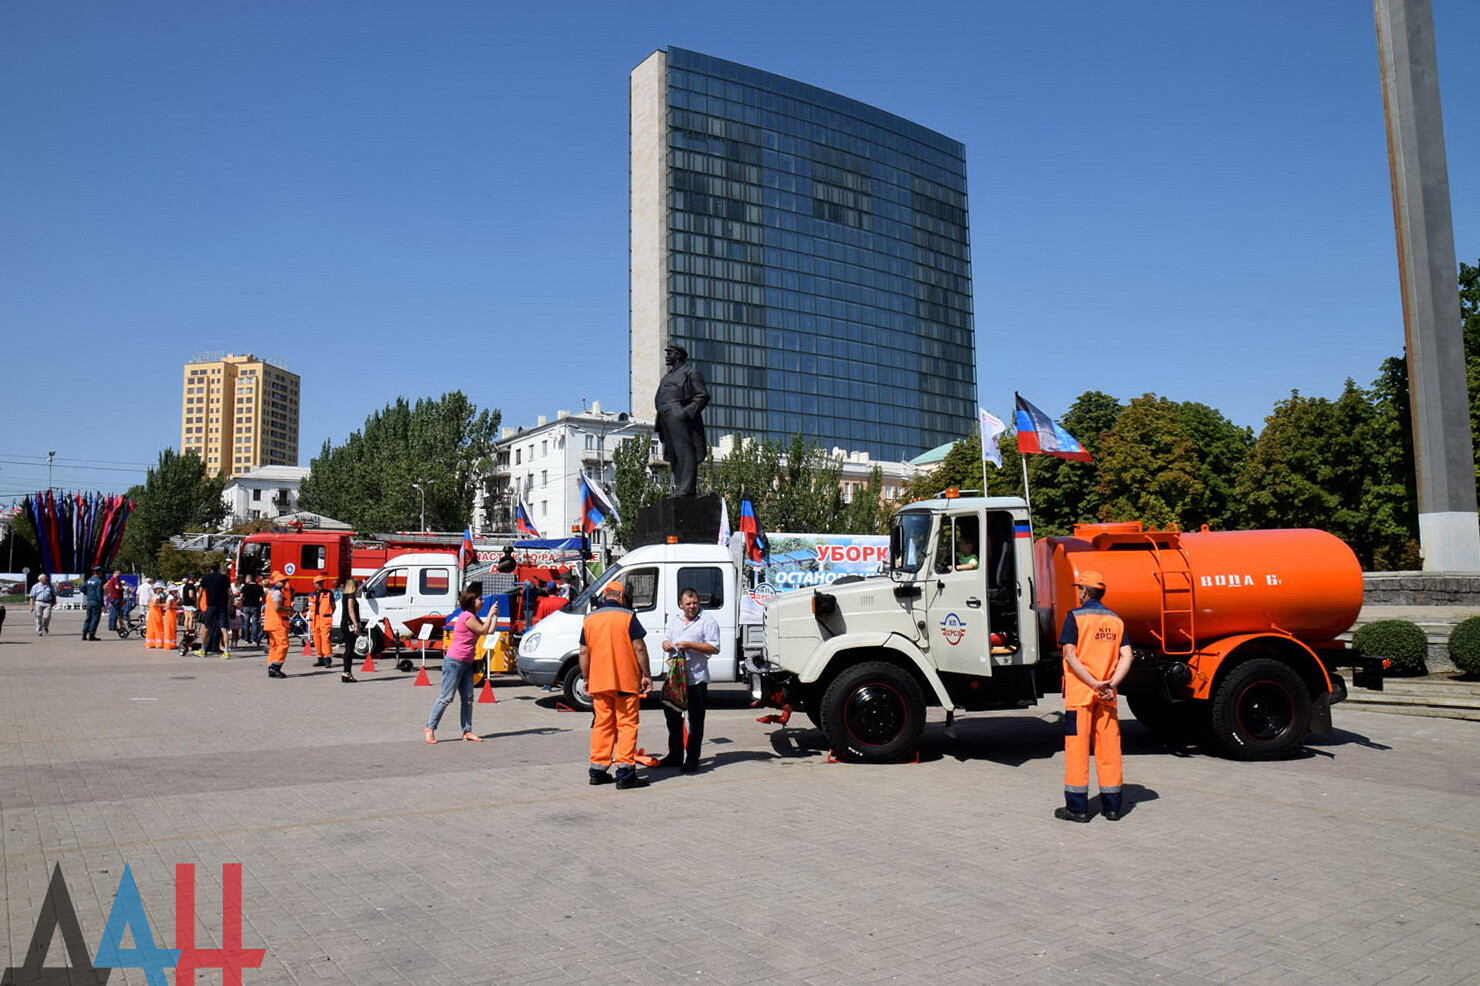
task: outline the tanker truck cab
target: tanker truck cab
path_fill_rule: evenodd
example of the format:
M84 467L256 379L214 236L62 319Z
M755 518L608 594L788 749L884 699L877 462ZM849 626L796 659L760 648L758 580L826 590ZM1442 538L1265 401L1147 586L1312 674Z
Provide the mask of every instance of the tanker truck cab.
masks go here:
M753 698L802 709L826 733L835 753L855 760L888 760L912 751L923 727L927 704L944 707L949 724L957 709L1019 708L1033 703L1041 692L1035 675L1039 652L1033 613L1032 560L1027 503L1017 498L946 498L913 503L897 512L890 529L888 580L866 580L772 598L765 608L765 664L751 675Z
M561 687L566 704L584 711L592 706L577 664L583 618L596 607L610 581L620 581L631 598L633 611L645 630L651 676L658 680L664 673L667 657L660 645L670 619L679 612L679 592L690 587L699 594L702 609L720 624L720 650L707 662L713 682L737 681L739 592L738 568L730 551L724 546L697 544L663 544L636 548L607 570L564 609L548 615L522 637L517 658L517 670L528 684Z

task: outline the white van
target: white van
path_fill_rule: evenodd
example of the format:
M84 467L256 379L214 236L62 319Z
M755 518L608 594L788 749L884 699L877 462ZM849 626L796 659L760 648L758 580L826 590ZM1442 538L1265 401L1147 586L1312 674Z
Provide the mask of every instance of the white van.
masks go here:
M409 633L405 620L426 615L450 615L456 612L459 594L457 555L449 552L418 552L396 556L364 581L359 593L361 621L368 625L382 627L384 619L389 619L392 631L398 634ZM335 613L334 628L340 625L341 606Z
M621 580L632 600L632 607L647 634L650 671L656 679L663 674L667 657L659 645L671 618L679 612L678 597L682 589L693 588L699 593L702 607L720 626L720 651L707 661L711 677L716 682L747 680L739 669L741 596L748 604L750 596L740 590L739 567L729 548L720 545L668 544L641 547L630 552L605 572L564 609L551 614L523 634L517 658L517 669L525 682L543 686L562 685L567 704L584 711L592 706L577 664L582 622L610 580ZM754 608L752 622L759 628L759 607Z
M549 615L523 636L516 659L520 677L531 684L562 687L567 704L583 710L591 705L578 665L580 625L608 580L620 579L631 597L634 610L647 633L650 670L656 679L665 671L666 656L659 645L670 619L679 611L678 596L685 587L698 591L702 606L720 625L720 652L708 660L711 680L719 682L748 681L747 656L760 656L762 644L762 608L756 600L780 592L828 584L840 577L867 577L880 573L889 538L881 535L771 533L771 559L754 590L748 588L742 574L743 535L735 534L728 546L695 543L652 545L634 549L604 573L564 610Z

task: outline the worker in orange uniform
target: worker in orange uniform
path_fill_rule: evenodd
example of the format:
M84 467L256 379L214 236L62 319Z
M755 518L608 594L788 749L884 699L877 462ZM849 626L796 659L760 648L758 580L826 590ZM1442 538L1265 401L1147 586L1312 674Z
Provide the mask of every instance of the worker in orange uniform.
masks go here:
M651 687L644 628L627 605L623 583L613 580L604 587L600 605L584 619L580 638L579 665L594 704L590 749L589 782L592 786L614 782L618 789L645 787L650 783L636 774L637 737L640 699ZM615 763L615 779L608 770Z
M289 677L281 670L288 652L288 628L292 610L292 594L286 583L286 575L276 571L271 574L271 583L266 596L263 612L264 629L268 638L268 677L273 678L284 678Z
M315 666L332 666L330 635L335 604L332 591L326 589L324 577L316 577L313 581L314 591L309 600L308 615L315 656Z
M1093 749L1102 813L1108 821L1118 821L1122 815L1122 782L1121 739L1117 713L1117 687L1131 669L1132 656L1122 619L1100 602L1107 587L1100 572L1083 570L1075 584L1079 605L1066 616L1059 638L1064 661L1065 741L1065 807L1055 810L1055 818L1086 824L1092 816L1088 806L1089 757Z
M147 601L147 616L145 637L147 649L157 649L166 647L164 636L164 619L166 598L164 585L155 586L154 591Z

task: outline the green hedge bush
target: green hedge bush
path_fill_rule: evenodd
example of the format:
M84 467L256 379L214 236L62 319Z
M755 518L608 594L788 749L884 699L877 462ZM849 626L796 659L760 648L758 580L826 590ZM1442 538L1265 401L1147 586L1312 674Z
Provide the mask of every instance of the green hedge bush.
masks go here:
M1353 645L1362 655L1384 657L1393 661L1388 673L1422 674L1426 672L1427 638L1421 627L1407 620L1382 620L1363 625L1353 635Z
M1458 670L1468 675L1480 675L1480 616L1468 618L1456 626L1449 637L1448 646L1450 657Z

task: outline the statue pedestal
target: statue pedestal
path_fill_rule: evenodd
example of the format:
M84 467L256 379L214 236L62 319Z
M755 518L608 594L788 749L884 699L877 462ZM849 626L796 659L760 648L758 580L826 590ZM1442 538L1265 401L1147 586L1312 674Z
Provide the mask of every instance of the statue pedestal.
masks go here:
M669 537L675 537L679 543L717 543L721 509L718 497L707 495L699 497L669 497L655 505L641 510L637 518L633 547L666 543Z

